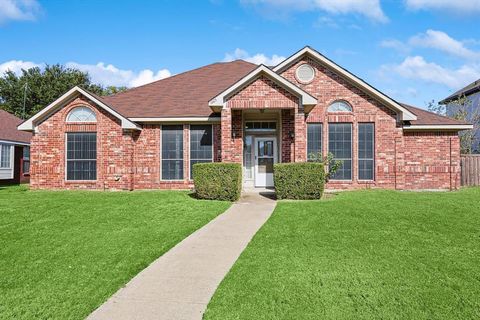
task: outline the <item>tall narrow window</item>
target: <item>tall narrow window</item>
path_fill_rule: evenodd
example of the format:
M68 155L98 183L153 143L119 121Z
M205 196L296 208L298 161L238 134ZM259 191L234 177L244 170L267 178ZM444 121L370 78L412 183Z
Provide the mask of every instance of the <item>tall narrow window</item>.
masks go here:
M341 162L340 168L336 171L332 179L341 180L352 180L352 123L333 123L329 125L329 152L333 154L335 160L337 160Z
M190 128L190 179L193 179L193 164L198 163L213 162L213 142L212 125L191 125Z
M183 180L184 176L183 169L183 125L162 125L162 180Z
M30 147L26 146L24 146L23 149L23 174L29 174L30 172Z
M79 133L67 133L67 152L66 167L67 171L66 180L96 180L97 174L96 166L97 162L97 148L96 133L86 133L83 132Z
M322 160L317 157L321 156L322 150L322 123L307 123L307 158L309 161Z
M10 145L4 144L0 144L0 168L6 169L10 169L11 167L11 154L12 146Z
M358 179L361 180L374 180L374 123L358 123Z

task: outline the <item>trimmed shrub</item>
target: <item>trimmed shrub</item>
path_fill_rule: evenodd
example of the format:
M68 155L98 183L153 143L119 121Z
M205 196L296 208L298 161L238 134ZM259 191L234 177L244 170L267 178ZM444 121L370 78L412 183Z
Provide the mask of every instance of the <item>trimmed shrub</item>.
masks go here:
M277 199L321 199L324 190L325 178L325 171L323 163L311 162L306 162L302 163L280 163L274 165L274 183Z
M196 196L201 199L222 200L234 201L239 199L242 188L242 169L241 164L233 163L224 163L215 162L211 163L198 163L193 165L193 177Z

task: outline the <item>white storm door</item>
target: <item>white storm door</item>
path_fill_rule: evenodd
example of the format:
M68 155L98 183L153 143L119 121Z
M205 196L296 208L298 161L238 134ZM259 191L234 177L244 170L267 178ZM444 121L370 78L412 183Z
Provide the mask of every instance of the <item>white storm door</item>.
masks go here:
M270 137L266 138L262 137L263 138L255 138L255 187L269 187L273 186L273 166L277 161L277 154L276 137Z

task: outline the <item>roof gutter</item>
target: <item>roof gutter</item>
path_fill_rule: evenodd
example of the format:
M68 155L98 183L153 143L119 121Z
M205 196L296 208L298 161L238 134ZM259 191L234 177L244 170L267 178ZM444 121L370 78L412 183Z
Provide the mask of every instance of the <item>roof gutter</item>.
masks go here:
M160 123L158 122L220 122L222 118L218 117L139 117L137 118L127 118L131 121L138 122Z
M454 131L469 130L473 129L473 125L469 124L457 124L455 125L405 125L403 126L403 130L410 131L429 131L427 130L434 131Z

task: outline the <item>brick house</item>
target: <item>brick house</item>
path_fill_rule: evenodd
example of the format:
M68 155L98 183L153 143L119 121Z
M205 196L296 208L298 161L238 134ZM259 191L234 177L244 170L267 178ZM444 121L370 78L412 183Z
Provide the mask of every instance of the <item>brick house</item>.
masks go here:
M20 126L18 130L33 131L31 147L31 187L59 189L176 189L192 187L191 173L193 163L216 161L243 163L245 186L265 187L273 184L273 163L306 161L309 155L319 152L333 154L335 158L342 161L342 166L326 187L330 189L353 189L370 187L396 189L456 189L459 185L459 131L469 129L470 125L397 102L309 47L305 47L275 67L253 64L240 60L209 65L107 97L98 97L80 88L75 87Z
M17 130L17 126L22 123L21 119L5 111L0 109L0 185L26 183L29 181L30 155L30 150L29 146L32 135L28 132L22 132Z

